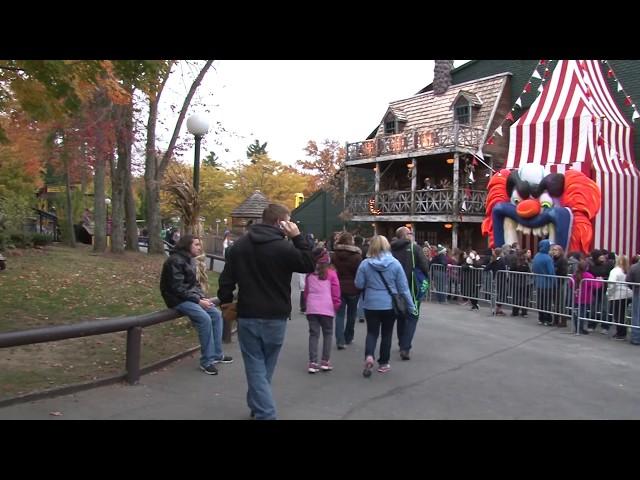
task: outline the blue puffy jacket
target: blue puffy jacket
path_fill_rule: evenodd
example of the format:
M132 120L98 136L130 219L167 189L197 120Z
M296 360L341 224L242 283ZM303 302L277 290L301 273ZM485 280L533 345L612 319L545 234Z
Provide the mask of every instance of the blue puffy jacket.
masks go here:
M532 272L536 274L555 275L555 269L553 261L549 254L550 246L551 245L549 240L545 239L538 244L538 252L533 259L532 268ZM535 279L535 284L537 288L552 288L555 284L555 278L537 276Z

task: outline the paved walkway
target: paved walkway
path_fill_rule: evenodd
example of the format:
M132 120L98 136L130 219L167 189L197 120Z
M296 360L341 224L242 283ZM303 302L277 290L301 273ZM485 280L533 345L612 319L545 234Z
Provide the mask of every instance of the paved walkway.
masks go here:
M491 317L486 306L473 313L463 306L424 304L416 334L411 362L400 362L395 337L392 352L392 371L386 374L374 372L370 380L362 377L365 325L357 322L355 344L342 351L333 350L334 372L310 375L306 372L308 332L305 318L297 313L289 323L287 335L274 379L274 388L280 419L640 419L640 347L612 340L601 335L575 336L562 329L538 326L535 312L529 318ZM225 353L235 356L235 363L222 366L220 376L207 376L198 370L197 357L188 357L158 372L143 376L139 386L113 385L71 395L0 408L0 419L247 419L248 411L245 401L246 382L236 337ZM61 416L52 416L50 412L61 412Z

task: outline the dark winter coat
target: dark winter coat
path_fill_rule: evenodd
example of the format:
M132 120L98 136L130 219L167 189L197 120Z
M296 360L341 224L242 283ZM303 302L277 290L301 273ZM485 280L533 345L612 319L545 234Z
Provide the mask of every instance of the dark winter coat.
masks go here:
M300 234L288 242L284 234L278 227L264 224L253 224L248 233L237 240L228 250L224 269L219 279L218 297L222 303L232 303L234 290L238 285L237 309L239 318L283 319L291 315L291 278L293 272L308 273L315 271L315 266L308 244Z
M414 265L421 270L428 279L429 275L429 265L422 249L418 244L407 239L398 239L391 242L391 253L400 263L406 276L410 290L412 287L412 276ZM411 257L412 243L413 245L413 254L414 258ZM417 290L418 286L417 285L413 285L414 290ZM417 291L413 291L414 298L417 294Z
M192 257L186 251L179 251L174 253L164 262L161 275L160 287L161 293L167 307L172 308L181 303L187 301L198 303L201 299L206 297L197 280L195 267L192 262Z
M351 245L337 244L332 255L332 262L336 269L339 280L342 295L354 296L359 294L360 290L356 288L354 283L357 270L362 260L361 250L357 247Z

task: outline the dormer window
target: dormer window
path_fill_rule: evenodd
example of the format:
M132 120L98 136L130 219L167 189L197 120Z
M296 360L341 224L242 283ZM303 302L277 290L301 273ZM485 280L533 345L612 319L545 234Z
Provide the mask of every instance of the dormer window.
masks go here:
M396 133L396 121L397 120L393 119L389 121L385 121L384 128L384 134L387 135L391 135Z
M483 102L478 96L478 95L470 91L460 90L452 103L450 108L453 109L454 117L455 122L462 125L471 125L472 123L474 109L476 112L481 108Z
M471 123L470 112L470 107L467 103L467 105L459 105L455 107L455 121L460 124L468 125Z
M405 113L401 109L394 107L390 107L387 111L383 118L382 124L383 130L383 135L392 135L402 133L405 127L407 122L407 118Z

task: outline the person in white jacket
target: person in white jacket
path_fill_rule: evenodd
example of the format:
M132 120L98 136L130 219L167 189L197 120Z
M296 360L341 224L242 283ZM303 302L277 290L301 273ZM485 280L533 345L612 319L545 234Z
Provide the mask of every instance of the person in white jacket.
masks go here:
M624 255L619 255L616 260L616 265L611 271L608 279L609 283L607 291L607 297L609 301L609 310L612 314L612 320L617 323L616 327L617 331L613 338L617 340L626 340L627 328L625 325L625 315L627 306L630 301L633 294L632 290L624 283L626 279L626 275L629 269L629 265L628 258ZM623 282L621 283L610 283L612 282Z

